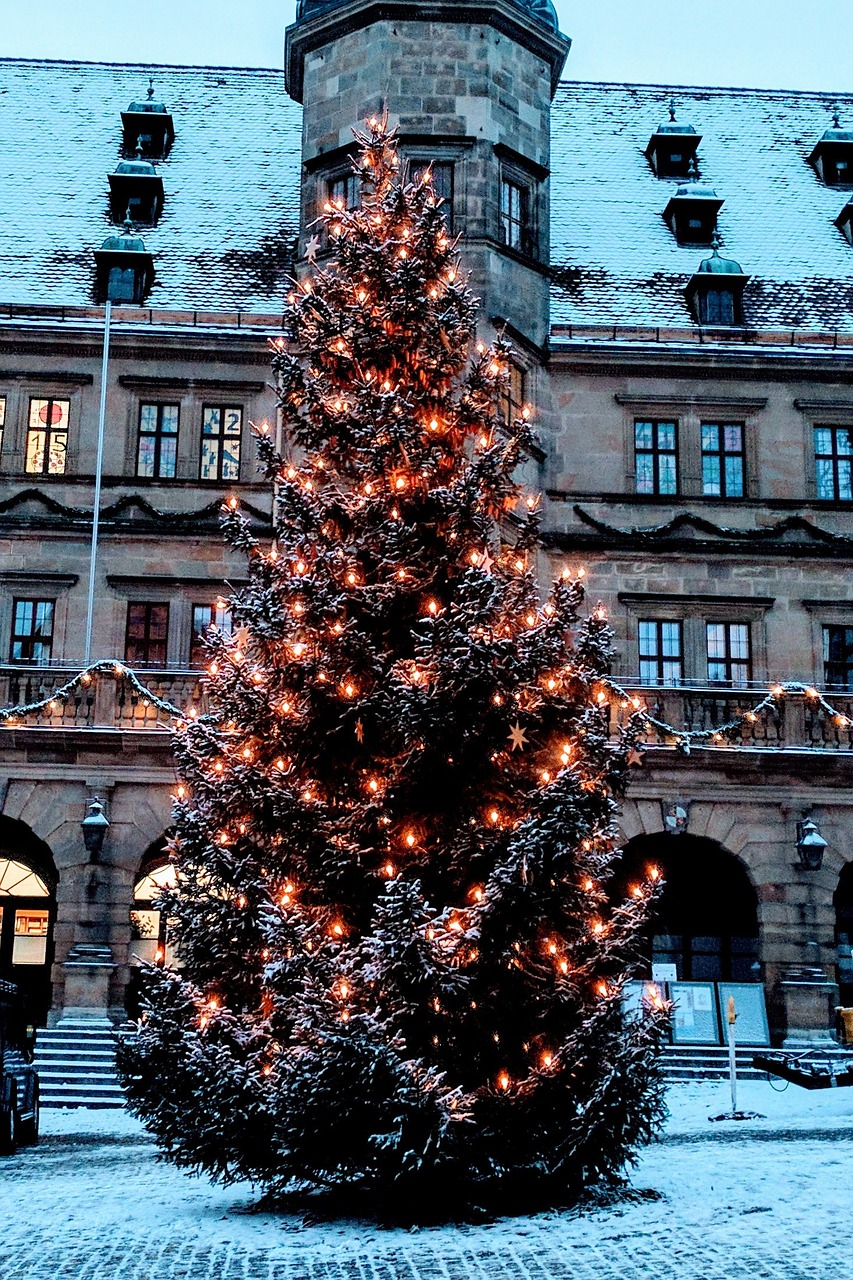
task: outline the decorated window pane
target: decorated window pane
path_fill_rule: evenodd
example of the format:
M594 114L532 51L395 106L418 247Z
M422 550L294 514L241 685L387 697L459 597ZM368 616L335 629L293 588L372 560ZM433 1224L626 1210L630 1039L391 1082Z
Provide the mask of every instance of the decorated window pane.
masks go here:
M242 423L242 408L231 406L205 406L203 410L200 475L202 479L221 480L235 480L239 478Z
M61 474L65 473L70 404L69 400L40 399L32 398L30 402L25 460L25 470L32 474Z
M10 655L11 661L44 664L51 660L53 635L54 600L14 599L13 604L13 613Z

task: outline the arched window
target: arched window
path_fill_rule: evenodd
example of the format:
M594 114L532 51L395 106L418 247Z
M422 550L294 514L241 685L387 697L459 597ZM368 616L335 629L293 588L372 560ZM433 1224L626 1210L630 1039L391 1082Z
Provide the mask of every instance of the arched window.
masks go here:
M130 914L131 930L131 958L136 961L171 966L174 962L174 951L168 937L168 923L165 913L156 907L155 903L164 889L174 888L176 884L176 874L174 866L169 862L161 862L144 868L134 887L133 904Z

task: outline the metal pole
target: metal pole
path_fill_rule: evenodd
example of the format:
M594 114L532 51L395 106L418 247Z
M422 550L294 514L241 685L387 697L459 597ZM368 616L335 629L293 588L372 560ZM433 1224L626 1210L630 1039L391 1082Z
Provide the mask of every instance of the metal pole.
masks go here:
M735 1029L737 1016L734 997L729 997L727 1013L728 1033L729 1061L732 1110L733 1116L737 1111L737 1078Z
M104 331L99 413L97 454L95 476L94 503L91 544L84 663L87 667L91 662L92 638L98 543L100 502L104 444L111 315L112 302L108 299L105 305Z

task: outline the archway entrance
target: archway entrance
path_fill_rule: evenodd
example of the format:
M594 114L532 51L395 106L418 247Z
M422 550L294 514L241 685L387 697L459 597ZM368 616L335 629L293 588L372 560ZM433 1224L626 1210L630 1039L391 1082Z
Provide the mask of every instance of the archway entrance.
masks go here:
M28 1019L37 1025L44 1025L51 1003L51 968L53 960L53 934L56 916L56 873L50 850L24 823L0 816L0 978L15 983L23 997Z
M662 834L635 838L625 848L615 887L623 892L651 862L661 868L665 884L646 944L648 963L675 965L678 981L721 982L759 982L757 896L746 872L739 860L713 840L687 835Z
M838 960L838 977L840 998L843 1006L848 1007L853 1006L853 862L849 862L842 870L834 897L834 904L836 916L836 940Z

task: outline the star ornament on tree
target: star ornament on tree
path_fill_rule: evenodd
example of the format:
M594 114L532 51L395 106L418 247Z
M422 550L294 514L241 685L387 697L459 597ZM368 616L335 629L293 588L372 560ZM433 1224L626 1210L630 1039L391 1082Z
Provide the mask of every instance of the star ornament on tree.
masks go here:
M355 728L355 735L358 742L362 744L364 740L364 726L363 721L360 719L356 721Z
M316 260L320 246L320 238L316 235L312 235L306 244L305 251L305 256L308 261L313 264Z
M522 751L529 742L519 721L517 720L514 726L511 727L508 739L511 744L511 751L517 750Z

